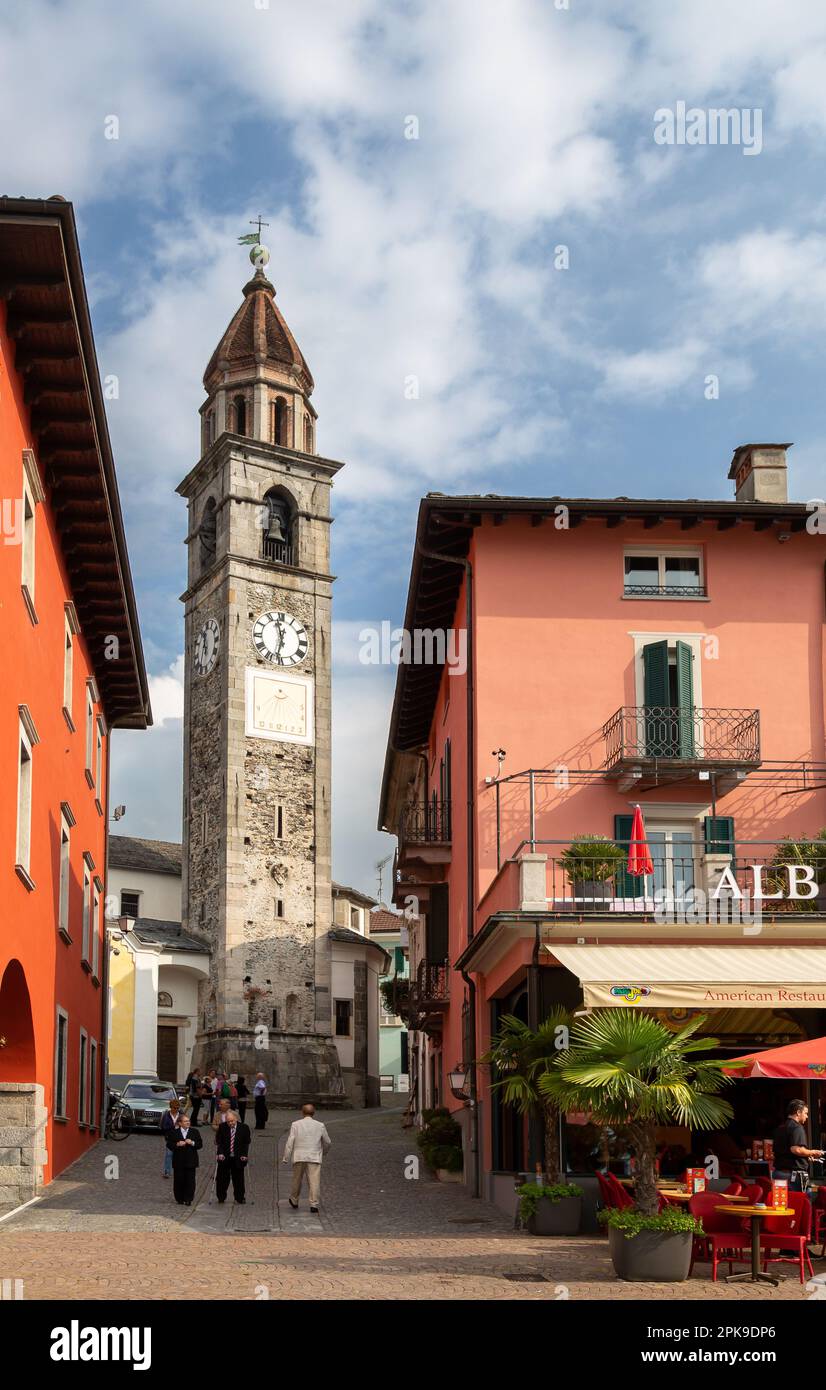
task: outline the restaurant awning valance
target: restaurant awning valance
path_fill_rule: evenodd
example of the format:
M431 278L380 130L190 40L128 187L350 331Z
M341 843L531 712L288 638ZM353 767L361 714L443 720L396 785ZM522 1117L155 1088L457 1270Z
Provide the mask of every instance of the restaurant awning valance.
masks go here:
M826 1008L826 947L736 946L676 946L560 945L546 941L543 948L581 981L586 1007L631 1006L654 1008L764 1009L769 1008Z

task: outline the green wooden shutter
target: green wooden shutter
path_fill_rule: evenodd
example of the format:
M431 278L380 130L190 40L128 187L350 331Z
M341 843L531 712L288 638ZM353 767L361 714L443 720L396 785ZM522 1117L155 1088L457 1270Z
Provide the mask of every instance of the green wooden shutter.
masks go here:
M643 648L644 688L644 703L646 707L661 710L670 706L669 683L668 642L664 640L654 643L646 644ZM645 719L645 754L650 757L669 756L671 740L671 722L665 715L658 713Z
M400 946L396 946L393 951L394 961L394 973L400 977L404 975L406 957L405 956L404 949Z
M728 816L704 817L704 836L706 853L728 853L734 856L735 844L735 830L733 817Z
M677 702L680 710L677 733L679 753L680 758L693 758L695 754L693 686L693 650L686 642L677 641L676 648Z
M614 873L615 897L635 897L640 895L643 880L629 874L625 867L620 867ZM615 841L625 853L627 861L633 824L633 816L625 814L616 814L614 818L614 833Z
M449 884L432 884L430 888L430 892L426 923L426 960L432 964L441 964L446 961L449 955Z

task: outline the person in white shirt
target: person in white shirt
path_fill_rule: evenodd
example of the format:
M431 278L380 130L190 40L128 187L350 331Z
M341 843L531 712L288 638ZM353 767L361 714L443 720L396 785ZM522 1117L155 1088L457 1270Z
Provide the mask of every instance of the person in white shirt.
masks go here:
M294 1209L298 1209L301 1191L305 1174L307 1178L311 1213L319 1210L321 1166L323 1158L331 1146L331 1141L324 1124L314 1119L314 1105L307 1104L302 1107L302 1118L292 1123L284 1153L283 1163L293 1163L293 1178L289 1204Z
M261 1130L265 1129L268 1117L268 1109L266 1101L267 1088L266 1079L263 1073L259 1071L256 1075L253 1089L255 1121L255 1130Z

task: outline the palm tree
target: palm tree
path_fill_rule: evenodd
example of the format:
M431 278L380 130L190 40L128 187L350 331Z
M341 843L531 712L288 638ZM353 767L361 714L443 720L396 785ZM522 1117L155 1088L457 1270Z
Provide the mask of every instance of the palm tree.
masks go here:
M481 1060L491 1066L494 1076L490 1087L500 1092L505 1103L512 1106L521 1114L534 1113L541 1119L543 1131L544 1166L546 1181L552 1184L560 1182L561 1159L559 1137L559 1108L553 1096L540 1091L539 1083L567 1045L570 1033L571 1015L561 1008L551 1012L535 1032L523 1021L512 1015L504 1015L490 1049Z
M695 1129L719 1129L733 1116L732 1106L717 1094L733 1079L721 1071L726 1061L694 1057L718 1046L717 1039L691 1037L706 1019L698 1017L674 1034L650 1016L623 1008L603 1010L573 1022L569 1045L537 1079L539 1093L561 1110L590 1111L596 1123L625 1128L634 1146L637 1160L636 1206L644 1215L655 1215L658 1209L655 1172L655 1130L658 1125L678 1124Z

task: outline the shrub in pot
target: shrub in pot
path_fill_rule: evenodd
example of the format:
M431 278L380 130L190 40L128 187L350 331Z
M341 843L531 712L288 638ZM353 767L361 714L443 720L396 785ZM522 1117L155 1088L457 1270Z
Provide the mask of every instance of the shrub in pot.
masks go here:
M585 906L595 906L610 895L603 885L613 878L626 861L627 853L619 845L599 835L583 835L574 840L562 854L560 859L573 890L574 897L597 900Z
M659 1246L689 1247L693 1225L680 1226L678 1218L690 1223L693 1219L684 1212L659 1211L655 1169L656 1127L674 1125L703 1130L722 1129L732 1117L732 1107L718 1093L735 1079L722 1071L727 1061L700 1055L719 1048L718 1039L693 1036L706 1020L699 1016L673 1034L654 1018L629 1006L602 1010L575 1020L570 1031L570 1046L558 1056L538 1082L539 1090L554 1099L563 1110L590 1111L595 1122L615 1128L624 1127L634 1148L636 1163L635 1208L611 1213L607 1220L616 1273L627 1279L628 1251L614 1232L634 1229L635 1238L645 1240L637 1249L636 1265L643 1250L655 1251ZM652 1254L645 1267L654 1272L657 1266ZM663 1274L648 1272L645 1279L664 1278ZM677 1234L689 1238L675 1242Z
M693 1236L703 1234L702 1222L688 1213L673 1207L667 1208L655 1215L646 1215L634 1208L614 1209L601 1212L598 1220L608 1228L609 1248L617 1277L632 1282L682 1282L690 1276Z
M575 1184L562 1182L551 1184L535 1182L523 1184L517 1188L520 1218L533 1236L570 1236L578 1233L581 1219L582 1189Z
M452 1175L461 1174L463 1167L462 1131L460 1126L452 1117L446 1108L423 1111L423 1127L416 1136L416 1141L428 1165L440 1175L444 1174L447 1180L455 1180Z

